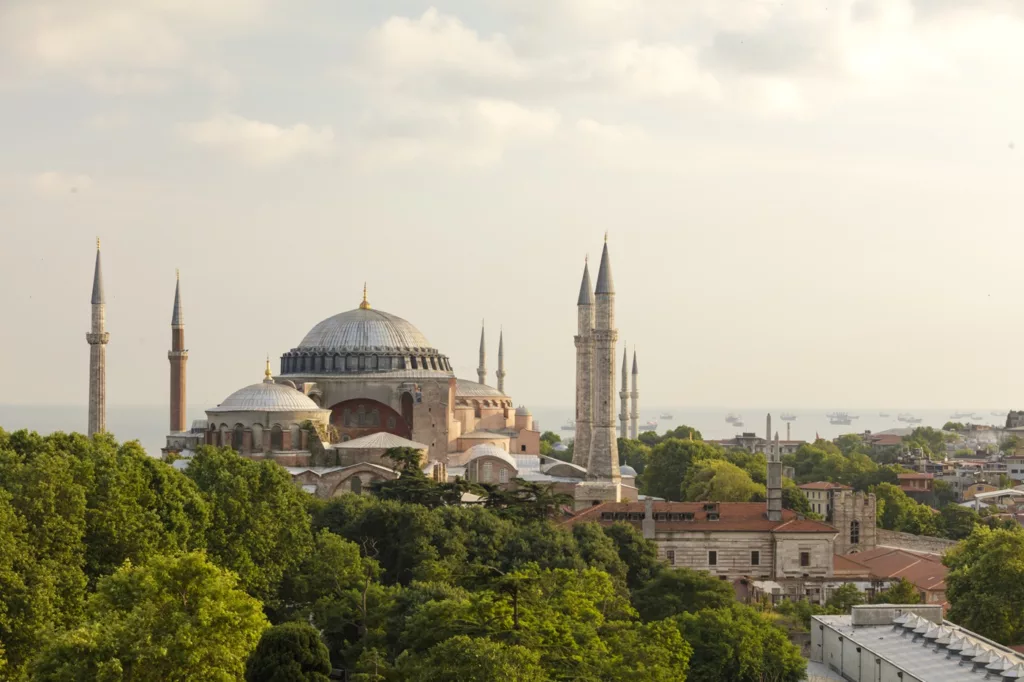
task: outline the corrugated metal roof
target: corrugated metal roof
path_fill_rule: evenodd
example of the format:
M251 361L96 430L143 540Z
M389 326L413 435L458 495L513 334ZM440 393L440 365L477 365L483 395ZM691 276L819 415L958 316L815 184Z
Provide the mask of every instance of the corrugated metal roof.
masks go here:
M298 348L303 349L307 348L347 350L373 348L409 350L413 348L433 350L428 340L414 325L399 317L379 310L369 309L354 309L328 318L315 325L303 339Z

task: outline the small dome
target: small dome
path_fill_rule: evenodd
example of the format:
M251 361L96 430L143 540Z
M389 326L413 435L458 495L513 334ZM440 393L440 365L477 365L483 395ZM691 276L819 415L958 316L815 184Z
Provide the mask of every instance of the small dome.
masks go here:
M637 472L631 466L627 465L620 465L620 476L625 477L631 477L635 478L637 476Z
M519 406L516 410L516 416L523 417L527 416L531 416L529 409L524 406Z
M321 409L308 397L296 389L269 380L245 387L228 396L222 403L206 411L211 413L244 412L250 411L259 412L294 412L317 411Z
M467 464L472 461L481 457L494 457L503 460L518 471L518 467L515 459L502 449L493 445L484 443L471 447L467 452L468 457L466 461Z

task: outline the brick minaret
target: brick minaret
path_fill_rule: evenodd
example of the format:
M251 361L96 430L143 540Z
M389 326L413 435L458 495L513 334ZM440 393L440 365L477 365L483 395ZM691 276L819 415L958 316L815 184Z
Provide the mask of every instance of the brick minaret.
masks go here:
M624 349L623 354L621 374L621 390L619 391L620 403L620 407L619 420L620 424L619 429L623 437L627 437L628 431L628 421L629 417L628 406L629 397L628 384L628 360L626 347Z
M186 365L188 357L188 352L184 346L184 325L180 293L180 278L176 274L176 284L171 324L172 336L172 348L168 353L170 365L170 432L176 433L185 431L186 409Z
M105 330L105 305L101 270L100 243L98 238L91 301L91 330L86 336L90 351L88 436L106 431L106 388L105 365L105 349L110 336Z
M632 389L630 394L631 398L630 429L630 438L634 440L638 438L638 421L639 417L638 406L639 395L638 388L638 371L637 356L634 349L632 369Z
M477 371L479 384L486 384L486 376L487 372L486 367L485 327L483 321L482 323L479 353L479 363Z
M504 364L503 337L503 330L500 330L499 335L498 364L498 368L496 373L497 381L497 388L499 392L504 393L504 382L506 375Z
M620 478L614 398L615 392L615 351L618 334L615 324L614 300L615 296L606 237L595 290L596 303L593 336L593 365L594 405L592 438L588 468L588 479L618 483Z
M576 387L575 432L573 454L573 463L584 468L588 466L591 445L593 410L593 387L592 383L594 306L594 296L589 273L589 265L585 264L578 300L578 333L575 337L576 357Z

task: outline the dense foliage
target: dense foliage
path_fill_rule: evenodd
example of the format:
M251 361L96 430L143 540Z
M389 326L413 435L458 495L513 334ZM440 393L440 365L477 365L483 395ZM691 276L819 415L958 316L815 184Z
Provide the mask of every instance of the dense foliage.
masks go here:
M730 587L710 575L663 566L653 546L630 525L559 524L563 499L548 489L522 482L517 491L481 489L485 501L472 507L459 504L466 483L436 483L423 476L405 451L391 453L405 475L374 487L373 495L316 500L302 492L275 463L244 460L228 449L202 448L184 472L147 457L137 443L117 444L111 437L0 432L0 678L7 680L97 680L125 682L184 679L229 680L323 680L330 667L344 669L351 680L401 682L405 680L722 680L801 679L803 660L769 616L735 602ZM683 446L700 451L700 441L672 439L661 451Z
M983 527L976 528L966 540L960 543L945 555L944 562L949 569L946 579L946 595L950 602L949 618L960 625L1004 644L1013 645L1024 643L1024 532L1016 524L1012 529L990 529Z

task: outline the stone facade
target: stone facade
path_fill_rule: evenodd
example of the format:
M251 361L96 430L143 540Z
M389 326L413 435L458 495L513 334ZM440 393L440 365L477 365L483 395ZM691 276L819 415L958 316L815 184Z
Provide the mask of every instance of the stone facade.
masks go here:
M611 481L618 483L620 479L615 418L615 349L619 334L615 326L615 297L608 249L606 241L602 255L595 293L596 304L593 335L593 378L594 422L587 468L589 480Z
M585 265L578 301L578 331L575 337L576 359L575 431L573 457L573 463L585 469L588 467L591 444L593 420L593 386L592 382L593 352L594 300L589 273L589 264Z
M873 493L857 492L850 490L836 490L832 502L832 523L838 532L835 544L835 553L840 555L868 551L875 548L877 543L876 526L876 498Z
M103 290L99 244L98 239L91 302L91 331L85 336L90 347L88 420L88 428L87 432L89 436L106 431L106 397L105 350L110 336L105 330L105 306Z

